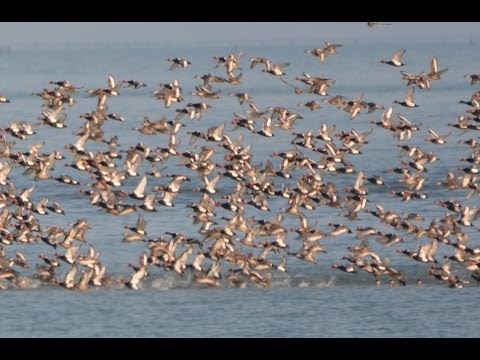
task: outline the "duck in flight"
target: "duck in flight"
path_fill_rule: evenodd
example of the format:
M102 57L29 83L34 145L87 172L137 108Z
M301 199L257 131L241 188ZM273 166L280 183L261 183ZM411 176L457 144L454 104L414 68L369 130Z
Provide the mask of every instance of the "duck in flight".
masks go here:
M381 61L380 59L380 63L382 63L397 67L404 66L405 64L406 63L402 63L401 59L404 54L406 50L404 48L393 53L392 58L391 60L387 61L382 59Z
M173 63L172 64L169 69L169 70L173 70L177 68L179 66L183 68L185 68L189 65L191 65L191 62L188 60L182 57L179 57L175 58L167 58L167 61L171 63Z
M396 100L393 102L409 108L418 107L418 106L415 102L413 96L414 96L415 88L413 87L409 87L406 92L405 95L404 101L400 101Z

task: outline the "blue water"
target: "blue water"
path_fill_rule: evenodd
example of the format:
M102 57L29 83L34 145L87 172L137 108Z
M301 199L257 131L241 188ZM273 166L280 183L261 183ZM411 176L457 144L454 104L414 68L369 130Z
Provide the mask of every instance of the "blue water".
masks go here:
M186 131L207 129L224 122L232 138L244 133L244 144L252 144L253 165L269 159L279 168L279 158L270 158L271 152L291 149L292 132L317 131L321 123L336 124L335 132L374 129L360 155L348 155L357 170L363 169L367 175L382 174L386 183L385 188L366 183L369 190L367 208L373 210L378 203L388 210L417 212L425 216L425 221L415 222L425 227L448 211L434 204L437 199L456 199L469 206L479 206L478 194L466 200L466 189L451 191L437 185L451 169L458 177L463 173L456 169L470 164L458 161L472 151L458 140L479 137L475 131L464 133L446 125L467 109L459 100L468 100L479 85L473 86L462 76L478 71L479 47L466 41L449 42L375 43L358 39L338 49L338 55L328 57L323 65L305 49L323 45L323 38L316 44L297 43L273 46L246 46L240 63L243 75L241 85L213 84L214 89L222 90L220 100L202 100L189 94L199 82L193 76L209 73L225 76L225 68L216 69L212 55L221 56L240 51L229 46L174 48L21 49L0 57L0 93L10 98L11 104L0 104L0 128L18 120L34 123L42 113L41 99L30 94L51 87L48 82L63 79L83 88L74 96L78 103L64 111L68 116L65 130L38 125L36 134L23 141L15 138L14 150L26 152L31 144L46 141L40 153L60 150L67 158L56 162L52 175L70 174L82 183L78 188L50 180L36 181L22 174L25 169L15 164L10 177L18 190L37 185L30 198L35 203L45 196L61 204L67 215L38 216L42 226L55 225L64 228L84 216L93 228L86 233L87 241L101 252L101 260L110 276L127 278L133 273L127 263L138 264L138 258L147 249L144 242L121 243L125 225L135 226L137 212L119 218L88 204L90 199L77 191L93 181L88 174L63 166L72 161L72 155L63 147L77 140L74 134L84 122L79 115L96 107L96 99L86 97L86 89L105 87L109 72L117 79L139 79L149 86L140 89L121 88L121 95L108 100L109 111L124 115L126 122L106 121L104 127L106 139L117 134L122 151L141 142L153 147L167 145L168 135L145 136L131 129L142 125L143 117L174 119L175 111L190 102L206 101L213 106L197 121L181 120L186 126L179 133L181 151L196 150L206 142L201 139L191 146ZM0 337L57 337L348 337L475 337L480 335L477 314L472 306L477 300L480 288L461 264L453 263L453 270L468 282L463 289L454 289L428 275L429 264L420 263L397 253L397 249L415 250L429 238L416 239L379 222L377 218L361 211L358 221L347 220L343 209L318 206L315 211L302 210L319 230L330 231L329 222L345 223L354 233L320 240L328 253L318 255L316 265L288 256L287 274L274 271L270 288L261 288L251 281L245 289L235 288L226 278L229 263L223 261L221 287L211 288L193 284L190 272L183 276L151 266L138 292L118 286L81 292L33 281L31 288L19 289L5 280L0 281L10 289L1 292ZM294 78L305 72L315 76L322 74L337 81L328 91L332 95L341 94L351 99L363 91L365 100L389 106L394 99L402 100L407 86L397 68L378 63L402 47L406 48L404 70L413 74L428 70L432 56L437 56L441 68L450 68L441 81L433 81L430 92L416 89L415 98L420 107L413 109L393 108L421 127L406 144L419 145L424 152L432 151L441 159L428 166L427 179L421 191L429 194L429 198L405 203L388 192L406 188L396 173L383 174L385 168L400 166L398 143L391 133L370 123L381 119L381 110L349 120L349 114L321 101L322 108L313 112L296 104L313 99L323 100L316 95L295 95L292 89L277 78L262 72L260 64L250 71L250 56L266 56L276 63L290 62L285 80L302 87ZM329 267L333 262L342 263L348 247L359 243L354 228L367 226L403 235L404 243L385 248L371 237L370 246L383 258L389 256L392 266L406 273L407 287L389 287L386 274L378 286L368 273L346 274ZM186 174L193 180L184 184L171 209L157 205L157 213L140 212L147 220L148 239L158 238L167 231L183 233L201 240L186 204L199 201L199 193L191 191L200 184L197 175L180 164L180 158L172 157L158 168L167 167L165 172ZM234 113L243 114L249 107L226 95L232 91L247 91L260 109L277 106L284 106L303 115L292 130L274 129L274 138L264 138L241 129L233 132L230 122ZM52 256L55 250L41 242L34 245L15 244L4 247L9 258L19 249L27 258L32 269L16 269L24 276L33 277L40 252ZM151 95L160 83L170 82L179 79L184 100L168 109ZM269 200L272 211L265 213L247 205L245 216L267 219L286 209L286 199L273 198ZM356 175L324 173L324 182L334 181L341 196L345 196L344 187L353 185ZM193 63L189 68L170 71L166 57L186 56ZM425 141L428 126L441 134L452 132L443 146ZM461 227L470 236L469 247L478 247L479 221L475 220L472 227ZM219 182L216 198L232 192L235 182L224 176ZM277 189L283 183L293 187L303 170L292 171L292 179L274 178ZM294 252L302 245L295 232L288 232L287 242ZM436 258L442 263L444 255L453 255L453 247L441 243ZM288 229L298 226L298 218L287 214L282 224ZM130 193L140 179L126 178L122 189ZM167 184L169 179L148 177L147 194L154 184ZM106 145L89 141L85 147L92 151L107 150ZM222 216L232 217L232 213L217 208L217 221L223 226ZM56 274L63 280L69 266L62 263ZM301 148L304 154L317 160L323 155ZM223 164L223 150L218 148L213 160ZM141 173L150 169L146 160L139 169ZM272 253L269 258L276 264L281 256ZM424 281L425 287L416 286L416 279ZM85 254L88 247L85 243L79 252ZM274 239L257 237L256 242Z

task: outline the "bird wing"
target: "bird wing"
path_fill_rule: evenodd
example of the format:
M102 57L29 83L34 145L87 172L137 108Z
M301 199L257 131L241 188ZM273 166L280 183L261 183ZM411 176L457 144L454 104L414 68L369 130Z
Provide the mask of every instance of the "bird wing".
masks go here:
M411 125L412 124L410 120L409 120L405 117L399 114L397 114L397 116L403 123L407 125Z
M107 80L108 85L109 89L114 90L116 86L115 85L115 80L112 74L109 74Z
M140 214L139 213L136 225L137 229L142 230L144 231L146 227L146 219L145 221L144 217Z
M147 184L147 177L145 174L141 179L140 181L134 190L134 194L139 195L143 195Z
M431 61L431 73L437 73L438 71L438 61L436 57L434 56Z
M393 53L392 60L392 61L397 62L401 62L401 57L402 57L406 50L405 49L401 49L401 50L396 51L398 52Z
M438 139L439 137L439 136L433 129L429 128L428 127L428 131L430 134L434 139Z
M364 94L362 91L360 94L355 97L352 101L355 103L360 103L362 101Z
M413 100L415 89L414 87L409 87L406 92L405 95L405 102L408 103L414 103L414 98Z
M77 268L74 264L71 269L67 274L64 282L66 287L68 287L69 288L74 286L75 280L75 276L77 272Z

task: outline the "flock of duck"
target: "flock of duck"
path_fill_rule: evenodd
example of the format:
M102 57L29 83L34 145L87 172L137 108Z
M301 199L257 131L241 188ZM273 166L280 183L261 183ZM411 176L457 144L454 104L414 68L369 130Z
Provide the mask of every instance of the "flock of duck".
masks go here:
M44 126L65 131L69 110L85 91L66 80L50 81L50 87L33 94L43 101L39 122L15 121L3 129L0 141L0 266L0 289L31 287L36 282L82 291L98 287L123 286L136 290L142 287L142 282L157 271L170 271L189 279L198 286L270 286L275 272L287 272L289 260L304 261L314 266L324 265L320 256L328 250L321 240L333 237L348 237L349 241L342 258L327 267L356 276L366 272L377 285L383 280L390 285L422 284L421 276L407 277L404 270L376 252L370 244L372 240L422 265L423 273L455 288L480 281L480 248L470 245L467 230L480 216L480 210L453 198L435 201L435 206L445 208L445 214L424 226L425 217L417 213L399 213L378 203L367 207L371 189L390 197L397 197L399 202L428 201L429 193L421 190L428 180L426 166L435 167L438 158L435 153L422 151L414 134L423 126L394 111L393 106L364 101L363 93L352 99L330 94L336 84L334 79L303 73L293 84L284 77L288 63L276 63L263 56L250 56L250 72L257 72L254 76L278 77L278 87L284 91L312 95L313 100L298 104L298 110L275 105L261 110L254 101L254 95L242 91L242 62L247 63L242 52L213 57L212 69L225 70L225 75L204 74L189 96L198 100L184 101L185 91L178 80L160 84L152 96L161 101L172 116L155 120L145 117L141 125L130 130L158 138L158 147L150 147L143 142L126 147L116 134L105 132L104 123L133 121L109 109L109 98L123 96L148 86L140 80L119 80L109 73L106 86L87 90L87 101L94 100L92 111L79 116L83 123L75 133L77 141L49 153L42 153L43 142L35 143L26 151L19 150L16 142L36 137L36 127ZM122 216L135 213L136 224L125 225L125 234L117 246L127 246L131 242L144 242L145 248L120 276L112 276L102 261L102 255L89 240L90 224L88 218L81 218L64 228L49 224L53 216L64 216L63 204L50 200L47 193L37 202L30 200L38 181L58 182L66 189L80 189L85 203L112 216ZM480 146L475 137L458 141L469 155L462 159L468 165L449 169L435 186L469 199L480 195L477 166L480 162ZM370 173L353 166L352 158L362 156L361 150L377 132L391 133L397 142L401 160L397 167ZM302 121L301 108L315 111L329 105L354 120L359 114L381 114L370 130L360 133L354 130L337 132L333 119L305 132L295 132L296 121ZM168 231L158 235L148 232L144 213L176 212L177 201L188 190L199 200L186 204L198 236ZM401 73L408 86L403 100L393 102L415 113L415 91L435 91L432 82L440 81L448 69L441 69L434 55L428 70L419 74ZM219 83L228 90L228 96L237 99L244 112L234 114L230 124L222 123L195 131L190 124L201 124L209 110L226 97L215 86ZM464 134L480 129L480 91L475 91L466 103L469 108L451 125L453 133ZM254 136L274 141L277 132L291 134L291 143L281 144L265 162L254 162L254 153L263 151L260 145L254 148L248 141ZM327 57L335 56L343 45L326 42L323 47L306 50L307 56L316 56L322 64ZM326 230L311 220L321 206L336 212ZM196 65L184 58L168 58L171 74ZM406 52L403 48L379 63L395 67L405 66L402 59ZM428 142L441 147L452 133L440 134L428 127ZM19 168L23 178L31 178L32 186L17 191L15 173ZM21 246L39 246L37 263L25 256ZM391 230L386 232L361 223L367 217ZM333 181L325 181L326 173L351 184L343 189ZM394 173L398 178L391 185L382 178L381 171ZM298 219L298 227L289 228L282 224L286 218ZM60 174L62 162L79 176ZM480 74L464 75L474 85L480 82ZM124 184L128 178L138 178L132 190ZM0 95L2 107L16 100ZM179 138L189 138L191 142L181 150ZM185 184L195 179L200 186L186 189ZM440 246L450 255L435 257ZM411 245L408 250L399 246L408 239ZM35 268L34 276L26 275L26 268ZM339 210L348 225L342 223ZM269 214L266 219L257 214ZM274 201L282 206L271 206Z

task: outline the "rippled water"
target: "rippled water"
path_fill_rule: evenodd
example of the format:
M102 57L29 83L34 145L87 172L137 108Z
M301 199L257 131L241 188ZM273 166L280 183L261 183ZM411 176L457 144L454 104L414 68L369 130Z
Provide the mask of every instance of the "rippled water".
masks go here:
M96 290L84 293L72 292L57 288L6 291L2 293L2 336L17 337L243 337L477 337L478 317L472 307L478 296L478 289L474 286L457 291L441 286L391 288L387 286L377 287L362 285L338 286L334 283L331 287L317 286L305 288L289 287L234 289L207 289L187 288L162 291L157 288L150 288L139 292L120 290Z
M151 276L142 282L140 292L121 288L93 289L84 293L34 282L32 288L1 291L0 336L195 337L357 337L478 336L478 317L472 306L477 300L479 288L473 280L462 289L452 289L427 275L428 266L396 253L397 249L417 249L421 241L400 233L406 241L387 249L372 238L369 244L383 257L390 256L392 265L405 273L408 286L390 288L385 282L377 287L371 276L362 272L352 275L332 270L330 265L348 254L347 247L358 243L353 234L321 239L327 253L318 255L318 266L289 256L287 273L274 273L271 288L265 289L250 283L246 289L234 288L225 277L217 289L194 285L189 274L182 276L156 268L150 270ZM206 101L213 106L199 121L182 120L187 125L180 133L180 150L195 150L203 141L190 146L187 131L200 130L225 122L227 131L231 131L233 113L242 113L247 109L227 94L231 91L247 91L261 109L271 106L285 106L304 117L295 123L294 131L317 130L321 123L337 124L335 132L375 128L359 155L348 156L357 169L363 169L367 175L382 174L387 185L381 188L370 184L367 208L373 209L376 202L391 210L417 212L425 216L424 227L447 211L433 203L439 199L465 199L466 190L449 191L436 185L450 169L460 176L457 167L467 167L459 158L468 156L470 149L457 140L479 137L476 132L463 133L446 125L467 109L459 100L468 100L475 89L463 76L475 72L480 56L478 47L467 42L394 44L355 41L344 45L337 56L327 58L324 65L304 50L323 45L323 39L317 44L242 47L246 54L241 60L243 85L213 85L222 91L221 100ZM50 80L68 79L75 85L85 87L75 97L79 103L68 110L67 129L55 129L42 125L37 126L37 134L24 141L16 140L15 150L27 151L30 144L46 141L41 153L59 149L67 155L67 160L57 162L53 175L70 174L80 181L85 190L92 181L87 174L63 166L73 159L63 147L76 141L74 134L84 121L77 116L96 107L96 100L85 97L85 89L105 86L108 72L118 79L139 79L149 86L138 90L121 89L121 96L108 98L109 110L127 117L127 122L106 121L105 138L118 134L121 150L142 142L152 147L167 145L167 135L146 136L131 130L141 126L144 115L156 120L165 115L170 120L176 114L174 109L199 99L189 95L198 82L192 76L212 73L224 76L224 68L214 69L213 55L222 56L237 50L227 47L156 48L21 50L0 57L1 91L11 99L11 104L0 104L0 125L5 128L13 120L35 121L42 111L40 98L29 95L48 86ZM296 104L316 98L305 94L298 96L277 78L261 72L260 66L249 70L249 56L266 56L276 63L289 62L286 79L292 83L304 72L317 76L323 74L337 81L328 93L343 95L350 99L364 91L364 99L388 106L395 99L402 100L406 87L397 68L379 64L379 59L388 59L394 51L406 47L406 72L417 73L428 69L431 56L437 55L441 68L450 67L442 81L433 81L430 93L416 89L415 98L420 107L412 110L395 106L396 110L422 127L407 144L420 146L424 152L433 151L441 160L427 166L429 170L422 191L430 194L428 199L403 203L388 191L403 189L398 174L382 172L387 168L400 165L398 143L390 132L370 124L381 119L381 111L351 119L348 114L322 102L323 109L312 112ZM90 205L79 189L50 180L36 182L30 177L22 176L23 168L15 166L11 175L18 189L37 185L30 199L35 203L45 196L60 203L67 213L65 217L54 215L39 217L42 225L66 226L82 217L86 217L92 226L86 239L101 252L101 260L112 277L128 277L131 273L128 263L138 263L138 258L146 248L143 242L121 243L125 224L135 225L137 213L118 218ZM141 213L147 219L148 238L157 238L166 231L179 232L202 239L188 215L192 212L185 204L198 201L199 194L191 190L200 185L197 176L179 164L180 159L172 158L165 165L168 173L183 173L192 177L174 201L175 208L158 207L158 213ZM270 159L278 170L279 158L270 158L271 152L291 149L292 131L275 130L275 138L264 138L241 129L231 134L245 134L244 144L253 144L253 165ZM382 231L396 232L372 216L362 212L359 221L348 221L343 210L322 206L305 214L322 230L329 231L329 222L344 223L354 230L358 226L374 226ZM186 101L167 110L152 94L159 82L169 82L178 78ZM54 250L43 243L5 246L8 257L19 249L32 265L36 264L38 253L52 255ZM273 211L265 214L247 205L246 215L267 220L287 206L285 199L269 199ZM326 174L323 181L334 181L340 191L354 183L356 175ZM429 126L441 134L452 131L445 145L440 146L424 141ZM193 63L191 67L170 72L166 57L185 56ZM231 193L235 181L222 177L218 186L219 196ZM470 234L470 247L478 246L478 220L474 227L461 229ZM282 182L292 187L302 171L293 171L293 180L275 179L277 188ZM287 242L294 251L301 247L295 233L290 232ZM298 219L287 214L283 224L287 229L298 226ZM437 258L453 254L452 248L441 243ZM140 178L128 178L123 188L130 192ZM104 145L89 141L86 146L93 151L106 150ZM155 184L168 184L168 179L149 178L149 189ZM468 280L469 272L455 263L457 272ZM222 164L224 152L219 148L213 159ZM317 160L321 155L302 148L303 153ZM465 204L479 206L476 194ZM217 215L232 217L231 213L219 209ZM63 277L68 267L62 264L58 274ZM414 285L419 278L425 282L424 288ZM146 161L140 169L145 172L151 166ZM22 274L32 276L35 270L22 270ZM271 258L275 264L281 257L274 254ZM229 264L223 263L224 274Z

